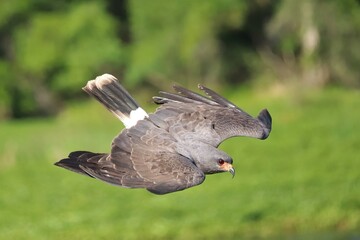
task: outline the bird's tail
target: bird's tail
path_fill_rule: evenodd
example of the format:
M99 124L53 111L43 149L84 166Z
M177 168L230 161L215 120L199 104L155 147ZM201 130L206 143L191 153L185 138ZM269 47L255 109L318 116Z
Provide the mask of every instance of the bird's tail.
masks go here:
M94 97L110 111L122 121L126 128L129 128L135 125L138 121L148 117L147 113L143 110L119 82L115 77L109 74L104 74L94 79L89 81L83 89L85 91L90 95Z

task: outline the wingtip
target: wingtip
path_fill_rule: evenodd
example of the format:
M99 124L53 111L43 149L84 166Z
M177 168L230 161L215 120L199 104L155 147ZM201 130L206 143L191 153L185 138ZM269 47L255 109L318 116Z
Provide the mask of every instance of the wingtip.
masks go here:
M74 151L76 152L71 152L67 158L62 159L57 162L54 163L54 165L71 171L84 175L92 177L92 176L82 170L79 162L78 159L80 157L84 154L89 154L93 155L95 154L90 152L84 151Z
M264 127L264 131L262 137L259 139L266 139L269 135L271 131L272 127L272 118L268 110L267 109L263 109L259 114L257 118L258 118L261 123L262 123Z
M57 166L61 167L61 162L60 164L61 161L62 160L59 161L54 163L55 166Z
M72 161L68 158L66 158L59 160L60 161L54 163L55 166L60 167L67 169L73 170L71 169L70 169L72 165L76 164L74 163L76 162Z

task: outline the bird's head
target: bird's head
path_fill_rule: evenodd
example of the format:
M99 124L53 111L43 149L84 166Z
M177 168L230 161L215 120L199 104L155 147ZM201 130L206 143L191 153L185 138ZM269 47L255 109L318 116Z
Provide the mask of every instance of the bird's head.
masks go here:
M232 165L233 161L231 157L224 152L216 148L211 148L213 149L207 149L209 150L206 154L207 157L202 159L200 167L205 174L210 174L224 172L230 172L234 178L235 174L235 170Z
M230 157L229 161L227 158L226 160L219 158L221 159L217 159L217 165L220 170L220 172L230 172L234 178L235 175L235 170L232 165L233 160Z

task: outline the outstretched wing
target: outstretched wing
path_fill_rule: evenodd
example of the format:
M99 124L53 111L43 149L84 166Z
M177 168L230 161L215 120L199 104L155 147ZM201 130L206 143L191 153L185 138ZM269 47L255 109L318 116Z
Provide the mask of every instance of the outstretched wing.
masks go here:
M266 139L270 133L272 121L269 113L266 109L262 110L256 118L253 117L237 106L213 91L199 84L199 89L203 90L209 97L206 97L181 87L175 85L174 88L178 94L164 92L160 92L160 97L154 97L154 102L161 105L154 114L168 123L169 127L177 127L177 133L185 135L193 134L198 140L217 146L224 140L231 137L240 136L252 137L262 139Z
M68 158L59 161L56 165L92 177L96 178L114 185L118 185L129 188L145 188L151 192L157 194L163 194L183 190L190 187L201 184L205 179L205 175L201 170L197 168L191 160L179 154L173 149L174 139L165 131L157 127L148 119L139 121L135 127L123 130L113 141L111 153L108 154L79 151L71 153Z

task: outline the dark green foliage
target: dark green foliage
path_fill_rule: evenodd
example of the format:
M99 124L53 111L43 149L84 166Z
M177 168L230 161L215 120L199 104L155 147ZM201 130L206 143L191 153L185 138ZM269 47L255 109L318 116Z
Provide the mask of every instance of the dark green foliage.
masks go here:
M4 46L4 56L5 60L2 65L10 71L0 77L6 80L1 82L6 92L10 93L7 98L10 104L6 105L5 111L15 117L38 114L45 115L56 113L61 98L73 97L80 92L85 80L90 79L104 71L121 72L123 48L114 30L120 26L105 10L104 4L99 1L83 3L68 4L53 7L51 2L41 4L38 9L32 11L30 16L24 21L18 24L7 37L11 39L11 46Z
M285 0L280 3L278 10L274 15L267 26L267 34L270 41L269 49L262 51L262 55L268 59L268 63L277 73L279 77L284 81L291 79L310 86L323 86L330 83L334 83L349 87L360 87L360 72L357 64L360 60L360 45L355 43L359 40L360 28L360 12L359 3L354 0L338 1L315 1L307 0L299 2L289 0Z
M257 83L278 83L300 87L320 88L332 84L348 87L360 87L359 75L360 47L358 43L360 31L360 12L359 3L355 0L311 1L294 1L288 0L270 1L206 0L194 1L189 0L179 1L157 0L149 1L127 0L95 0L91 1L79 0L55 1L24 0L0 1L0 118L22 117L36 115L51 115L56 114L64 100L77 97L87 80L105 72L109 72L125 80L127 86L136 87L141 85L161 87L170 82L177 82L186 85L191 85L195 82L219 87L224 84Z

